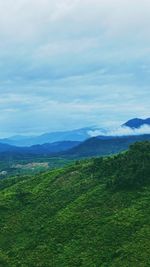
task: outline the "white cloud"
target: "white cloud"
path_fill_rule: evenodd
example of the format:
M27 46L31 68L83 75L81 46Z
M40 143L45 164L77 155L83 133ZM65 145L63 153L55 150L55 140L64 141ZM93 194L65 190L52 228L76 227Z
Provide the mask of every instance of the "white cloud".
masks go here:
M143 117L148 117L150 93L149 87L150 81L149 75L150 65L150 18L149 14L150 6L150 0L54 0L0 0L0 91L1 95L0 104L1 114L0 119L2 131L7 128L9 132L22 128L22 132L30 128L30 131L42 131L68 127L75 128L92 124L105 125L110 125L118 124L136 116ZM69 125L65 122L69 120Z
M63 39L70 38L65 34L77 34L78 36L88 35L95 34L95 30L100 34L103 32L106 36L110 37L118 35L124 36L125 35L132 35L133 31L139 38L141 34L146 36L144 37L149 39L148 32L149 32L150 20L149 14L150 4L149 0L127 0L81 0L83 1L75 0L58 0L54 1L50 0L15 0L15 4L13 0L0 0L0 34L4 39L9 38L14 41L19 40L23 41L41 37L41 35L46 34L50 39L61 37ZM48 35L49 33L54 35L50 36Z
M128 127L122 126L121 126L117 128L112 129L102 130L89 131L89 135L92 137L101 136L124 136L137 135L146 134L150 134L150 126L148 125L143 125L143 126L137 129L132 129Z

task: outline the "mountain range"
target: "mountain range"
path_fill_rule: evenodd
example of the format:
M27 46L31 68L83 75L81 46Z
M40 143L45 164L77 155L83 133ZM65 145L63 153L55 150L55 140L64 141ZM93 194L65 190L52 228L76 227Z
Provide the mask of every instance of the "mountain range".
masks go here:
M9 137L11 138L6 138L0 139L0 143L7 144L15 146L19 146L23 147L25 146L42 145L46 143L52 143L64 141L77 141L82 142L91 137L91 132L96 130L100 131L103 135L103 136L107 135L107 130L105 129L99 129L99 128L95 126L96 127L91 126L93 127L89 127L78 129L67 131L63 131L47 133L37 136L20 136L20 135ZM123 127L127 127L131 129L138 129L143 126L145 125L150 126L150 118L144 119L135 118L128 121L121 126Z
M77 129L69 131L63 131L47 133L43 134L39 136L15 136L8 138L0 139L0 143L6 143L10 145L21 146L27 146L38 145L36 144L42 145L46 143L52 143L64 141L83 141L89 138L90 138L89 130L90 131L94 129L95 128L90 127L86 127L88 128Z
M4 153L6 157L21 157L27 157L32 155L51 156L58 156L75 158L97 156L101 156L113 154L126 150L129 146L137 141L141 141L150 140L150 134L131 135L121 136L111 136L105 135L105 131L103 129L104 135L93 137L90 136L90 132L95 128L90 127L71 131L50 133L35 137L27 138L24 136L15 136L11 138L5 139L0 140L0 154L2 159ZM122 127L129 127L133 129L138 129L144 125L149 125L150 120L149 118L145 120L139 119L133 119L129 121L122 125ZM36 144L29 146L29 144L33 144L34 143ZM53 141L58 140L60 141Z
M41 155L46 154L54 154L66 151L67 150L71 149L74 147L79 145L81 143L78 141L61 141L63 142L46 143L42 145L34 145L30 147L19 147L7 144L0 143L0 153L8 152L10 154L16 153L25 154L37 154Z
M7 159L11 158L12 159L16 159L20 158L20 159L32 157L33 159L37 156L46 157L46 156L55 157L61 157L70 159L71 158L81 158L85 157L104 156L110 155L121 152L127 149L132 144L138 141L150 141L150 134L146 134L144 135L123 136L117 137L105 137L101 136L95 137L90 138L82 142L76 141L69 141L55 142L50 144L36 145L29 147L19 147L6 144L0 144L0 158L3 159L3 158Z
M115 137L109 136L111 137L105 137L105 138L100 136L91 138L83 142L71 149L65 152L64 155L77 158L84 157L88 157L103 156L115 154L123 151L128 149L130 145L140 141L150 141L150 134L144 134L146 135L142 135L126 136Z

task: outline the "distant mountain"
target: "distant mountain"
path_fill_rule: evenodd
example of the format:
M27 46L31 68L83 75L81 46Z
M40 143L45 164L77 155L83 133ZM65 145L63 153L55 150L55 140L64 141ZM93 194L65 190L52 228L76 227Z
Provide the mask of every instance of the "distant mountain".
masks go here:
M128 121L124 124L122 125L128 127L129 127L133 129L137 129L144 125L146 125L150 126L150 118L145 119L135 118L133 119L132 119Z
M65 141L83 141L89 138L90 138L89 130L90 131L94 129L91 127L87 127L89 128L85 128L68 131L64 131L48 133L38 136L30 136L32 137L24 136L16 136L8 138L2 139L0 139L0 143L6 143L11 145L20 146L30 146L39 144L40 145L47 143L51 143Z
M0 153L5 153L3 152L10 154L20 154L25 155L30 154L34 155L34 154L38 155L39 153L40 155L47 154L54 154L66 151L66 150L71 149L80 144L80 142L78 141L63 141L61 142L57 142L40 145L36 145L29 147L19 147L6 144L1 144L0 142Z
M125 136L99 136L90 138L82 142L76 141L66 141L50 143L45 144L41 145L34 145L30 147L19 147L6 144L0 144L0 157L1 159L5 158L6 159L10 158L14 159L27 158L39 156L52 156L59 157L59 156L67 158L79 158L86 157L105 156L110 155L121 152L127 149L132 144L138 141L150 141L150 134L145 135Z
M108 135L107 129L101 129L94 127L88 127L84 128L67 131L63 131L47 133L37 136L22 136L18 135L8 138L0 139L0 143L7 144L15 146L24 147L29 147L35 145L40 145L65 141L73 141L82 142L90 138L91 136L90 132L101 132L103 136L103 139L107 139L107 135ZM150 127L150 118L145 119L145 120L137 118L128 121L122 125L128 127L132 129L137 129L144 125L149 125Z
M91 138L83 142L77 146L70 150L65 153L66 156L75 157L75 158L82 157L102 156L109 155L121 152L127 149L132 144L138 141L150 141L150 134L145 135L127 136L113 137L111 136L106 138L102 136L96 137Z
M52 154L61 152L69 150L75 147L81 143L82 142L76 141L60 141L62 142L46 143L48 144L38 145L34 145L26 149L31 153L34 154Z
M0 153L7 152L14 152L15 150L15 152L19 150L20 149L16 147L11 145L0 143Z

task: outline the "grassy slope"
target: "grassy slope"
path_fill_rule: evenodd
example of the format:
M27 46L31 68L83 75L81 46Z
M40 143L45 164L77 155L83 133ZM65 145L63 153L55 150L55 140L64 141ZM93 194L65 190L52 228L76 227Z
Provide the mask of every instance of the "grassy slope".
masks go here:
M1 181L1 197L0 201L1 215L1 265L9 267L23 266L24 267L32 266L53 267L73 267L77 266L82 267L149 267L150 263L149 253L150 247L150 209L149 205L150 199L150 143L145 143L133 146L129 152L107 159L96 159L78 162L72 166L38 175L19 178L11 178Z

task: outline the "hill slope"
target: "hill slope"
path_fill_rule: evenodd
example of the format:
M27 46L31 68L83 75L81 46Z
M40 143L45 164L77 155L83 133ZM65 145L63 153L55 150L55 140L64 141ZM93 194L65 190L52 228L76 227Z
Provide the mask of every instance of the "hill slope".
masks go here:
M1 250L1 266L14 267L18 266L31 267L80 267L116 267L120 266L125 267L148 267L150 264L149 254L150 246L150 208L149 204L150 198L150 142L146 142L133 145L128 152L109 158L102 158L77 162L72 166L31 177L19 177L0 180L1 190L0 198L1 218L0 224L1 230L0 242Z
M110 155L121 152L129 148L130 145L138 141L146 141L144 140L150 141L150 134L146 134L148 135L125 136L121 136L115 137L110 136L108 137L100 136L91 138L83 142L77 146L68 151L65 152L65 155L68 156L78 158L78 157L82 157L101 156Z

